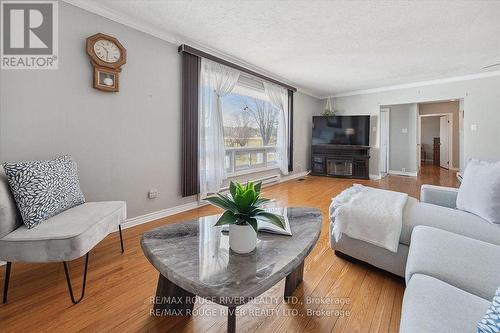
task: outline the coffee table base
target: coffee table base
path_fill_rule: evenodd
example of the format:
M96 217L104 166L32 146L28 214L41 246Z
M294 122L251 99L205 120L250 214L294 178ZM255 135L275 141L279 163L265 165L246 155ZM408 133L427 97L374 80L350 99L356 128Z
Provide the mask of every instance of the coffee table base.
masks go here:
M286 299L292 296L293 293L299 284L302 282L303 278L304 264L304 260L298 267L287 276L285 281L284 298Z
M235 333L236 331L236 307L228 307L227 328L227 332L230 333Z
M156 293L156 301L154 304L154 310L165 310L172 315L183 316L191 316L195 302L196 296L175 284L166 278L161 273L159 276ZM302 262L299 266L286 277L284 295L284 299L291 297L294 291L303 280L304 262ZM236 307L228 307L227 333L232 333L236 332Z
M160 273L159 276L156 293L156 300L154 304L154 310L161 310L172 315L183 316L191 316L196 298L196 296L175 284L166 278Z

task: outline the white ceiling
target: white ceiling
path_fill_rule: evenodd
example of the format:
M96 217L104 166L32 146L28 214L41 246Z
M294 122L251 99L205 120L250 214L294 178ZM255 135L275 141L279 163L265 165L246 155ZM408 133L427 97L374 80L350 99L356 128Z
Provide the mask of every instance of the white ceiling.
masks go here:
M316 96L325 96L348 91L381 87L499 70L500 66L482 69L486 66L500 62L500 1L315 1L311 0L283 1L190 1L170 0L166 1L140 0L69 0L67 1L97 12L106 13L114 19L177 43L190 43L213 50L272 74L277 78L281 78Z

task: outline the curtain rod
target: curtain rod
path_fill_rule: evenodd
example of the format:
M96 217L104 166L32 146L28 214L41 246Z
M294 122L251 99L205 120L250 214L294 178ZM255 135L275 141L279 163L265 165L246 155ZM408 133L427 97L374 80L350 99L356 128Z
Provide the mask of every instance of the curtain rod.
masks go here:
M246 73L257 77L276 84L294 92L298 89L294 87L274 79L241 66L225 60L205 52L192 47L185 44L183 44L178 47L178 52L181 53L185 52L193 55L211 60L233 68Z

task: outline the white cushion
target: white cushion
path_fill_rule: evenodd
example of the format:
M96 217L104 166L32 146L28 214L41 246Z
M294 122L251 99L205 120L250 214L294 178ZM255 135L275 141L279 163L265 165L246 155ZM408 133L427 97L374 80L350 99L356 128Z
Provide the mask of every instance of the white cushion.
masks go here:
M491 163L475 160L470 160L467 165L461 186L458 193L457 200L457 208L477 215L492 223L500 223L500 162Z

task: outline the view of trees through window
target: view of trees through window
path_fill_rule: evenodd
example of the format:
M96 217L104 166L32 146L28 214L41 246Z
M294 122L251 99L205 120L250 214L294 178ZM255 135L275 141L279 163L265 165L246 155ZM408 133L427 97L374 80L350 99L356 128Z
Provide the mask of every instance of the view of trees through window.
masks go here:
M270 102L253 97L245 96L237 94L229 94L223 98L223 115L225 143L226 147L247 147L270 146L276 145L276 141L278 122L278 110Z
M260 99L256 97L242 95L235 93L224 96L222 105L224 130L224 138L226 150L226 167L229 173L244 169L260 167L267 167L275 164L275 160L279 110L268 101Z

